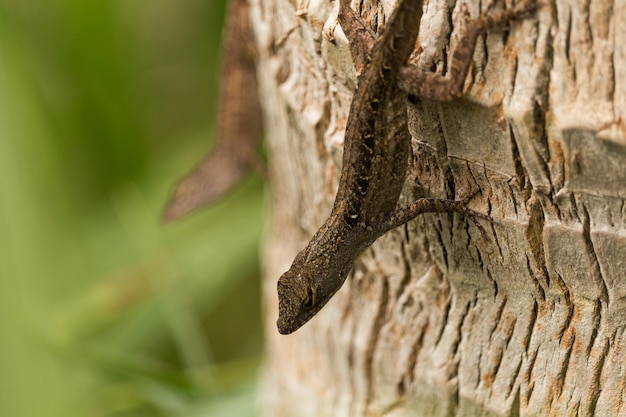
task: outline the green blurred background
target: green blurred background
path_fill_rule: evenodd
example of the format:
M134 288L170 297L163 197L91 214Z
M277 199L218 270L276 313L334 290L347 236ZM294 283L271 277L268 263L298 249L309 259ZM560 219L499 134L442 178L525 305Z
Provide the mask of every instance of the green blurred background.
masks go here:
M0 416L22 417L87 416L255 416L255 387L262 346L259 298L258 246L263 223L263 183L253 176L221 203L180 222L165 226L158 220L171 185L211 147L214 134L219 46L224 10L224 0L49 0L0 0Z

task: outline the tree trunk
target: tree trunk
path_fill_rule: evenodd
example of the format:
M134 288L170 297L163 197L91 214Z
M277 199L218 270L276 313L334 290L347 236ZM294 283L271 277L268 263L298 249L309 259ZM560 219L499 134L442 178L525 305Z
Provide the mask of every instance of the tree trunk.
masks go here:
M259 77L265 113L266 143L270 163L271 215L264 255L264 287L267 349L261 397L266 416L555 416L626 415L626 204L626 2L548 0L534 17L511 24L510 30L492 31L479 40L462 99L448 104L415 99L406 104L412 136L413 161L401 203L420 197L463 198L480 188L470 207L491 216L493 223L478 219L487 232L485 237L467 216L427 214L383 236L360 257L343 287L318 315L291 336L280 336L276 329L277 308L276 281L330 213L339 179L344 129L356 78L346 39L336 24L337 0L250 0L252 19L260 51ZM424 5L418 65L445 73L446 61L463 30L464 6L475 17L488 6L476 0L459 1L431 0ZM395 5L393 0L363 0L352 5L377 33ZM504 1L496 0L493 11L504 8Z

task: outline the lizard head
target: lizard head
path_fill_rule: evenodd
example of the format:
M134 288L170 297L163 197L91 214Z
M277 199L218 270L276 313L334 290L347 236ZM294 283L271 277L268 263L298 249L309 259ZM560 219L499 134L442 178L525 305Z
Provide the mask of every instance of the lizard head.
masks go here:
M319 253L311 254L308 247L297 255L290 269L282 275L278 281L279 313L277 324L279 333L284 334L292 333L312 318L327 303L343 284L352 265L351 261L343 262L339 265L333 265L338 258L337 254Z

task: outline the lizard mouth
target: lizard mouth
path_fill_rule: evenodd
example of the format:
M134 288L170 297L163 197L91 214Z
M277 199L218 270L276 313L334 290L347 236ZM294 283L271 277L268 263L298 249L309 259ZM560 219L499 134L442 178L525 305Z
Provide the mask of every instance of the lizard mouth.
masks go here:
M276 325L277 323L278 332L281 334L286 335L292 333L294 330L284 318L279 316L279 320L278 318Z
M276 323L279 333L285 335L290 334L300 328L302 324L298 324L293 317L286 313L279 310L279 317Z
M279 317L276 323L279 333L285 335L293 333L301 327L313 317L315 313L313 312L308 312L300 316L298 321L291 317L287 317L279 313Z
M279 316L276 324L280 334L288 334L292 333L298 329L312 318L318 310L311 305L309 301L303 300L293 294L290 297L288 292L281 291L279 290ZM280 280L279 282L279 287L280 289Z
M280 334L288 334L292 333L303 325L308 319L304 320L300 319L303 315L299 307L301 307L287 297L279 295L279 316L276 324Z

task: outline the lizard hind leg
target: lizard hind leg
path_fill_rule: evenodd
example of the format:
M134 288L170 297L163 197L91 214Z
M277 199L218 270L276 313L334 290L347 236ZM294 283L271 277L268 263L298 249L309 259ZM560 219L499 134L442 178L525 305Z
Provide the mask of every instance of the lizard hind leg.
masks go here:
M350 8L350 0L339 0L339 9L338 20L344 33L348 40L351 54L357 74L360 74L370 61L370 53L375 43L376 37L374 33L356 13Z
M450 58L450 69L446 75L426 71L414 65L408 65L400 69L398 77L398 82L401 89L414 96L440 101L453 101L462 95L464 82L470 66L478 37L483 33L503 27L512 21L529 17L540 5L534 0L528 0L518 6L495 14L484 13L474 19L469 20L466 30L460 39Z

